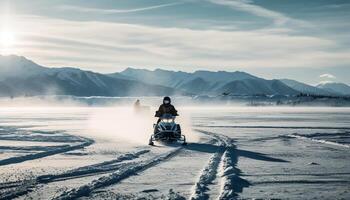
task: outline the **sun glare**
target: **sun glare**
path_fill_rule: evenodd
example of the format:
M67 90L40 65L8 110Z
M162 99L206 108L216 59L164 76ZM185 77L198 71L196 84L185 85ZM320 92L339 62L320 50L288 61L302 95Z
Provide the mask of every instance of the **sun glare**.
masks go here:
M13 46L15 42L15 38L14 33L7 31L1 31L0 34L0 45L4 47L9 47Z
M12 51L16 41L14 32L8 31L0 31L0 52L3 54L7 54L12 52L10 51Z

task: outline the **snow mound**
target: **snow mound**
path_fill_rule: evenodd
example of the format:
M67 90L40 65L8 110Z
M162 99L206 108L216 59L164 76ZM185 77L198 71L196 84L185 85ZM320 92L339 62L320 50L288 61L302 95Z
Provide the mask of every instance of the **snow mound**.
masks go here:
M323 133L303 134L295 133L288 135L291 137L295 138L308 140L320 143L326 144L343 147L348 148L350 148L350 132L344 132L340 133Z

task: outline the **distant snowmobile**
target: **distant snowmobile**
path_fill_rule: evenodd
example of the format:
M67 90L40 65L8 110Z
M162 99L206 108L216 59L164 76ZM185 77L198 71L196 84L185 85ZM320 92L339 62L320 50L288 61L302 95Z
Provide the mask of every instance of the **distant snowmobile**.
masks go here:
M163 114L160 118L159 122L158 123L153 125L154 130L154 134L152 134L149 140L149 145L154 145L153 141L168 142L182 141L183 143L181 144L186 145L186 136L181 134L181 129L180 125L175 123L175 116L174 116L170 114Z
M138 98L134 104L134 113L138 115L140 114L145 115L149 115L150 111L150 106L141 105L141 103L139 99Z

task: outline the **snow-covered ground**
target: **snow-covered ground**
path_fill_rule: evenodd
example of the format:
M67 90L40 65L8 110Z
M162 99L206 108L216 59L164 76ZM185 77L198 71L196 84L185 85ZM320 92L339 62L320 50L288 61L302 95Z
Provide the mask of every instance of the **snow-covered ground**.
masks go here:
M350 109L346 108L230 107L190 107L178 108L181 116L178 120L181 124L190 143L186 146L178 144L157 144L153 147L147 145L153 122L152 114L154 109L139 116L131 109L123 107L93 108L14 108L0 108L0 199L254 199L350 199Z

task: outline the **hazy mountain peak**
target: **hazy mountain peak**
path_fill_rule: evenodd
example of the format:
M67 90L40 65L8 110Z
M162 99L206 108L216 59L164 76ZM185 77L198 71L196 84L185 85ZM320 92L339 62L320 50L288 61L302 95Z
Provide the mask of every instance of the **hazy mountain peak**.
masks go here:
M11 55L0 55L0 65L2 65L2 67L7 67L7 65L9 65L13 66L21 64L21 65L32 66L41 67L41 66L37 64L23 56Z
M21 76L19 77L28 77L41 72L47 68L45 68L24 57L15 55L3 56L0 55L0 80L2 80L8 78Z
M120 73L108 74L101 74L70 67L56 68L49 68L43 67L21 56L12 55L10 56L0 56L0 81L4 81L8 85L17 85L12 81L23 81L22 89L31 86L36 89L36 94L40 94L45 91L45 87L49 84L58 88L65 94L86 95L133 95L126 90L131 87L146 88L154 94L160 94L169 91L181 90L193 94L219 94L223 92L233 94L242 94L246 95L267 94L272 95L276 94L283 95L294 95L299 93L318 94L326 95L333 94L350 94L350 86L340 83L327 83L321 84L315 87L296 81L288 79L276 80L266 80L241 71L228 72L226 71L217 71L199 70L191 73L180 71L173 71L158 68L154 70L144 69L140 69L129 67ZM142 89L138 93L139 95L146 90ZM10 88L5 85L4 89ZM155 91L160 88L162 91Z
M330 85L337 86L341 86L350 87L350 86L344 83L329 81L324 81L326 82L320 82L317 86L317 87L328 86L332 86Z
M214 82L226 82L226 83L231 81L249 79L258 79L258 77L256 77L250 74L243 72L236 71L234 72L221 71L213 72L215 71L198 70L193 73L194 76L200 77L206 79L207 81Z
M152 71L157 72L174 72L174 71L162 69L160 68L156 68L156 69Z
M313 86L297 81L290 79L280 79L283 83L296 90L306 94L321 95L335 95L336 93L325 90L324 89Z
M140 69L132 67L127 67L126 69L121 72L121 73L126 72L141 71L151 72L151 70L145 69Z
M337 82L331 81L322 81L320 82L316 85L316 87L328 84L333 84Z
M346 84L342 83L332 82L323 82L316 86L316 87L321 88L330 92L337 93L345 95L350 95L350 86Z

